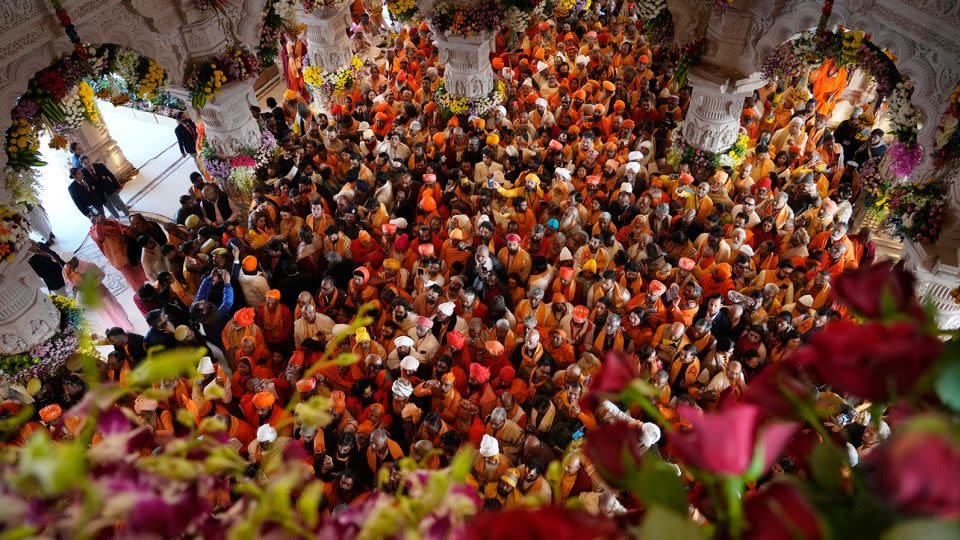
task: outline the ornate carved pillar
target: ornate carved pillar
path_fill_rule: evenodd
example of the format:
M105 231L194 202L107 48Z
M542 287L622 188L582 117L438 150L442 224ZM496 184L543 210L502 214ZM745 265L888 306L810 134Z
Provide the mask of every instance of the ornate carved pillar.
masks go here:
M701 65L691 68L688 75L688 83L692 88L691 103L682 126L682 135L684 140L695 147L714 153L726 150L736 142L738 136L740 115L745 97L765 84L758 74L744 78L730 78L737 77L710 66Z
M253 90L254 80L238 81L225 85L218 94L207 102L199 114L205 125L207 141L220 157L228 158L239 154L241 148L248 147L259 148L261 133L257 122L250 112L250 106L257 103Z
M309 65L318 67L326 71L336 71L348 65L353 56L353 51L347 33L347 28L351 23L349 5L344 3L331 7L319 9L311 13L304 13L301 3L297 3L298 15L301 22L306 25L305 38L307 46L307 61Z
M179 35L185 54L185 61L178 66L181 72L171 79L177 81L183 81L187 65L195 60L220 54L224 49L227 43L225 33L220 26L218 19L214 16L207 16L195 22L184 24L180 27Z
M52 337L60 326L60 313L45 293L39 289L44 285L28 263L30 255L28 251L29 242L24 242L12 261L0 261L0 354L8 355L24 352ZM4 189L0 189L0 204L10 205L10 194ZM25 209L20 207L24 214L26 219Z
M134 172L135 168L127 159L103 123L97 125L87 122L82 122L79 127L71 136L82 148L84 154L90 157L93 162L100 162L104 164L119 178L125 178Z
M427 21L435 38L439 51L440 61L445 63L444 75L447 92L456 96L470 98L486 97L494 90L496 79L489 60L495 34L486 31L479 35L469 37L447 36L435 31L429 20Z

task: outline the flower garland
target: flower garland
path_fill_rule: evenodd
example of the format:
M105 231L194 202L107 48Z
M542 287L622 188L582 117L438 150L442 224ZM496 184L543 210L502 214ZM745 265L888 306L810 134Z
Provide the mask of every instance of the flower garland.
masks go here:
M861 167L859 171L861 180L861 184L864 194L864 205L867 210L876 213L882 213L886 208L887 197L885 195L889 188L889 183L882 173L880 165L881 158L874 157L867 160Z
M26 208L20 205L6 206L0 206L0 261L12 261L20 249L29 237L29 223L26 217L27 212Z
M944 183L931 177L923 181L894 187L889 190L887 206L891 212L887 222L897 236L919 242L928 243L934 242L939 238L946 214L946 187Z
M519 34L527 30L535 20L541 19L548 10L548 0L541 0L538 2L534 3L532 9L527 5L522 6L514 5L508 6L504 12L504 16L506 27L514 33Z
M506 20L505 14L499 3L481 0L466 4L443 2L434 5L431 17L431 25L440 33L449 36L469 37L478 35L484 32L495 32L505 24Z
M590 9L593 0L557 0L554 5L553 14L555 17L562 18L568 17L572 18L576 17Z
M282 34L294 21L291 17L293 4L291 0L267 0L262 11L263 25L261 29L259 43L256 54L260 66L268 66L272 64L279 53L280 41Z
M789 42L780 45L764 58L762 65L762 70L764 78L769 81L786 81L794 77L799 76L803 68L803 59L796 54L795 48Z
M92 82L113 74L123 77L131 91L140 96L153 96L166 81L166 72L156 62L133 51L114 44L104 44L96 46L88 45L56 59L48 66L35 75L11 112L14 122L7 131L5 148L8 158L8 167L20 171L45 164L39 153L39 134L43 131L51 131L53 135L61 135L78 127L80 121L98 122L100 117L95 105Z
M440 78L438 86L435 92L435 100L442 113L446 116L460 115L483 116L502 103L506 95L506 89L504 83L498 80L488 96L477 98L456 97L448 92L445 86L445 78Z
M736 167L743 161L750 144L749 136L741 133L731 147L724 151L715 153L700 149L690 144L679 135L680 130L676 129L677 136L674 143L667 152L667 162L675 168L682 164L687 164L695 171L701 174L707 171L712 171L726 166Z
M921 112L912 104L913 85L912 81L906 80L897 84L888 100L891 130L896 139L888 151L888 158L891 169L895 174L901 177L909 176L922 159L922 149L917 143L917 135L919 123L921 119Z
M193 63L187 69L187 74L185 78L185 87L190 91L192 104L195 109L202 109L208 100L214 98L220 91L222 86L231 82L248 80L256 76L260 67L258 60L243 44L235 43L227 46L223 53L215 57Z
M952 93L946 110L938 127L934 152L934 165L939 168L960 157L960 121L960 84L958 84Z
M348 65L336 71L326 71L316 66L308 66L303 73L304 81L310 91L318 102L329 101L330 97L346 95L353 87L354 83L360 79L363 73L363 63L359 56L354 55Z
M674 80L678 86L678 88L682 88L686 83L687 74L690 67L699 64L701 58L705 50L706 40L704 36L683 46L680 51L680 59L674 73Z
M61 0L51 0L50 4L53 8L56 16L73 46L76 53L81 59L86 59L86 51L78 34L75 27L72 22L69 15L63 6Z
M4 175L6 179L6 187L11 195L11 200L20 203L36 204L38 201L38 196L41 186L38 169L31 167L18 169L8 164L4 171Z
M205 137L205 131L202 124L198 128L201 161L203 168L209 176L234 183L243 191L248 192L252 191L256 178L256 171L265 166L279 154L280 149L274 136L269 130L262 130L260 145L256 147L246 147L241 149L238 155L225 159L218 156Z
M387 7L391 18L397 21L409 23L415 21L417 14L416 0L387 0Z
M34 378L45 380L56 374L67 362L80 351L80 342L78 334L82 331L85 324L83 310L74 299L58 295L50 295L51 300L61 313L60 329L47 341L36 346L27 352L14 355L0 356L0 378L18 383L23 383Z

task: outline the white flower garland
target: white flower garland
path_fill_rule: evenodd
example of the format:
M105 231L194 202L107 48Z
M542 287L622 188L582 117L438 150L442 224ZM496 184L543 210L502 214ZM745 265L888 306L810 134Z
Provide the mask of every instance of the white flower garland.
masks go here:
M642 19L651 20L657 17L666 7L666 0L639 0L637 3L637 12Z
M61 105L64 112L64 120L60 125L63 131L67 132L79 129L82 124L85 120L86 110L82 100L79 96L76 87L64 99Z
M891 131L896 135L898 140L907 144L915 143L918 126L921 120L921 112L912 104L913 85L911 81L904 81L897 84L888 100L889 114L891 125Z

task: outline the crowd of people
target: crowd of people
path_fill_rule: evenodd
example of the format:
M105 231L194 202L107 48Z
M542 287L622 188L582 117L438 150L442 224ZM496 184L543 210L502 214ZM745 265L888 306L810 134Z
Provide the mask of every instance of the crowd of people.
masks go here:
M581 399L611 351L626 355L659 393L654 402L667 421L683 425L678 403L711 409L728 394L739 395L758 372L781 361L829 320L844 316L830 300L830 282L841 272L871 262L876 252L868 230L850 230L861 188L856 163L884 153L883 134L858 121L862 108L833 130L826 123L844 82L830 65L814 74L810 86L761 88L744 102L741 131L751 139L746 159L736 166L704 172L668 160L668 149L690 100L690 89L676 83L677 53L648 44L638 22L610 16L539 23L510 50L501 41L490 61L507 88L504 102L482 117L443 115L433 95L444 68L427 27L404 28L351 91L324 112L294 91L254 112L282 145L282 154L263 170L248 207L197 171L165 224L134 214L128 225L104 216L103 210L127 212L104 173L80 156L70 193L93 222L91 235L130 285L149 330L141 337L122 319L99 340L114 347L104 362L104 379L120 382L154 348L207 347L197 378L170 380L171 397L160 401L141 396L124 404L161 438L189 429L173 420L185 408L196 422L214 415L228 426L230 441L255 467L266 451L299 443L311 453L314 473L329 482L321 507L331 512L378 489L379 472L409 455L428 468L443 468L464 445L479 449L469 478L488 508L510 508L528 496L561 503L578 497L590 511L609 515L624 511L630 504L600 478L580 448L584 433L606 422L625 421L639 427L641 451L661 451L661 428L639 409L608 401L588 408ZM45 381L37 400L39 415L28 427L70 436L60 417L84 392L80 376ZM871 444L852 403L829 392L829 425L850 434L853 447ZM302 424L291 413L293 406L318 394L329 397L331 422L327 427ZM61 261L65 283L78 285L85 261ZM353 365L317 364L321 358L343 351L357 355ZM560 483L545 480L548 464L562 462ZM355 325L361 305L371 323Z

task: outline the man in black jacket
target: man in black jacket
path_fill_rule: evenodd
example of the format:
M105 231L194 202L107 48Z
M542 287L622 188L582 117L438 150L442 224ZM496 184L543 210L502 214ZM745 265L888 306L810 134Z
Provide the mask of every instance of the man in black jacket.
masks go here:
M199 163L196 145L197 141L197 129L195 124L185 112L181 112L178 120L178 124L175 129L175 134L182 157L190 156L199 169Z
M138 334L132 332L128 332L118 327L114 327L106 330L106 338L114 347L115 351L124 353L126 357L131 359L133 366L137 365L145 359L147 355L145 347L145 338Z
M32 241L29 250L31 254L28 263L42 280L50 293L64 295L66 294L66 284L63 275L63 268L65 263L58 254L53 251L46 245Z
M104 199L103 194L87 181L82 169L73 167L70 171L70 175L73 180L68 187L68 191L73 201L81 213L85 216L89 218L94 215L102 215L104 210Z
M104 200L104 205L111 213L115 219L120 219L121 211L129 220L130 214L129 209L120 196L121 184L111 171L101 163L94 164L88 156L84 156L81 160L83 175L87 183L97 191L101 193Z

